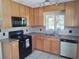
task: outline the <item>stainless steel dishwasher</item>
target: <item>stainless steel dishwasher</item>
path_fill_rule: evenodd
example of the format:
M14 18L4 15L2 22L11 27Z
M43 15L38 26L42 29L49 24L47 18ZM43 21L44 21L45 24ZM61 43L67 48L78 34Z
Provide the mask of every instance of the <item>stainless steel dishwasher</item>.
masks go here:
M60 54L61 56L66 58L69 59L76 59L77 57L77 43L79 43L75 40L62 39L61 38L60 47Z

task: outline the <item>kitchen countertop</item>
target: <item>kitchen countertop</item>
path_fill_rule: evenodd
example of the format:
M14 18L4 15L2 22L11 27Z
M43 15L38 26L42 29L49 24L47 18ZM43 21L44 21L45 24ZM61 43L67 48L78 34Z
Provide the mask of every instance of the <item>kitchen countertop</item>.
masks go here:
M31 32L33 33L29 33L26 35L38 36L45 36L50 38L51 36L51 38L54 37L58 38L59 39L66 39L71 40L75 40L79 41L79 36L74 36L64 35L60 35L54 34L56 35L52 34L43 33L39 33Z
M8 39L4 39L0 40L0 42L7 42L18 41L17 39L13 39L7 38Z

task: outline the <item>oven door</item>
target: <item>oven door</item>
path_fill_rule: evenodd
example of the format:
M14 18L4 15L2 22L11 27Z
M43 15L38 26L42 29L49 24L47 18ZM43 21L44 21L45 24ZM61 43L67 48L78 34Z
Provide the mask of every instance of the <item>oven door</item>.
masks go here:
M26 49L25 46L25 41L19 41L19 55L20 59L24 59L26 50L24 49Z

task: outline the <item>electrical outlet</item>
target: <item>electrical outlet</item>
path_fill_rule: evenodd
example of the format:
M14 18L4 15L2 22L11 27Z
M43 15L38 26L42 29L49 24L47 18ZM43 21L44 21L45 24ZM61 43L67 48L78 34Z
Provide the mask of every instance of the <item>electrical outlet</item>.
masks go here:
M1 33L1 28L0 31Z
M3 33L3 36L5 36L5 33Z

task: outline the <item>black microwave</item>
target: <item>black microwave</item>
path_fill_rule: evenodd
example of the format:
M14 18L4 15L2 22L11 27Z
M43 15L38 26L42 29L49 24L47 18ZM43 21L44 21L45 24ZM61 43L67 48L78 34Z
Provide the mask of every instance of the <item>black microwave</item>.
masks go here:
M27 25L26 18L20 17L11 17L12 19L12 27L25 27Z

